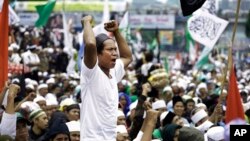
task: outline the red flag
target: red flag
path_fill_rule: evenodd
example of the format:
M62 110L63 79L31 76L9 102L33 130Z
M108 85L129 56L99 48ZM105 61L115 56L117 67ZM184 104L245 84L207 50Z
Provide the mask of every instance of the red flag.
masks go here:
M241 100L241 98L238 87L237 82L236 76L235 72L234 67L231 67L231 69L229 81L228 92L227 101L226 118L226 123L228 123L232 120L239 118L243 119L244 121L244 112Z
M0 67L0 90L1 92L3 88L6 80L7 80L8 76L8 27L9 29L8 24L8 2L9 2L8 0L4 0L1 13L0 14Z

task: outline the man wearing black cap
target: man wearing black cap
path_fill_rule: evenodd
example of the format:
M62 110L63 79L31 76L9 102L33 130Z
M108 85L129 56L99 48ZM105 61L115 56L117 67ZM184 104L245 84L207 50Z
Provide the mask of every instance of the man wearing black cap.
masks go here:
M132 60L132 54L125 40L119 32L118 25L116 21L110 21L104 24L104 28L109 32L112 32L114 36L118 46L117 48L114 40L105 34L100 34L95 37L91 26L92 18L91 16L87 16L82 19L82 24L84 28L84 33L83 38L85 45L84 58L82 62L81 80L82 92L81 97L82 101L81 112L81 141L91 140L100 141L116 141L116 129L118 106L118 91L117 84L123 77L125 73L125 69L129 64ZM118 49L119 51L119 58L118 55Z

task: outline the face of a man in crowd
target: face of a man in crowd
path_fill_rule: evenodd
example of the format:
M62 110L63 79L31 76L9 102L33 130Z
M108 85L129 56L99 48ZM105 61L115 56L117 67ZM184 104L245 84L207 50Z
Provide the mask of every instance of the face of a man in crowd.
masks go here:
M18 122L17 120L16 131L16 141L28 141L28 129L26 123L27 122L23 120L19 120Z
M41 129L43 130L47 128L48 126L48 118L46 114L44 114L35 119L34 123Z
M69 139L68 135L64 134L57 134L56 137L51 141L69 141Z
M192 111L195 107L195 103L193 102L188 102L187 105L187 111Z
M76 120L75 121L79 120L80 116L80 110L75 108L76 109L72 109L66 113L67 116L70 121Z
M183 116L182 115L184 111L184 106L182 102L177 102L174 107L174 113L179 116Z
M117 125L126 125L126 121L125 116L119 116L117 119Z
M73 131L75 132L70 132L70 137L71 141L80 141L80 132L78 131Z
M41 109L45 111L46 109L46 101L38 101L37 103L40 107Z
M115 45L115 42L111 39L109 39L103 42L104 47L101 54L98 54L98 58L99 64L101 68L110 69L114 67L116 62L117 56L117 49Z

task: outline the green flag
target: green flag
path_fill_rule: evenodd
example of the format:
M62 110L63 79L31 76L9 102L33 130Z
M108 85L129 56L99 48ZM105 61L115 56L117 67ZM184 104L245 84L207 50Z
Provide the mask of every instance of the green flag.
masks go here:
M169 67L168 58L166 56L164 59L164 67L167 73L169 72Z
M128 14L129 16L128 10L124 15L119 25L119 29L121 33L126 40L130 41L131 40L131 36L130 29L131 31L129 24L129 19Z
M210 53L213 49L214 48L206 47L205 47L202 52L199 58L194 67L194 68L198 69L202 68L205 64L209 63L209 58L208 57Z
M150 45L149 43L149 49L152 50L153 50L158 47L158 45L157 38L154 38L151 43Z
M39 15L39 17L35 24L36 27L41 27L46 25L49 17L51 13L52 12L56 2L56 0L50 0L44 5L40 5L36 6L36 9Z

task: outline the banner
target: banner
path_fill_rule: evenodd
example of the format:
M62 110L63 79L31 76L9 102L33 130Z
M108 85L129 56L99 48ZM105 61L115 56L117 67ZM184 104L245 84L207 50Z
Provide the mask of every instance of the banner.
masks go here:
M197 14L195 14L188 20L187 27L193 39L202 44L205 46L212 48L213 47L228 24L228 21L225 20L217 17L207 12L201 11Z
M175 16L171 14L167 15L133 15L131 14L129 18L130 27L133 28L138 28L138 27L146 29L156 29L154 28L163 29L174 29L175 27Z

